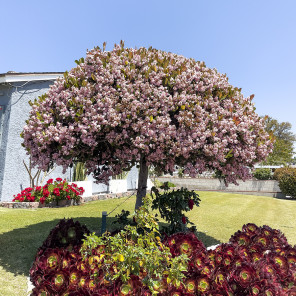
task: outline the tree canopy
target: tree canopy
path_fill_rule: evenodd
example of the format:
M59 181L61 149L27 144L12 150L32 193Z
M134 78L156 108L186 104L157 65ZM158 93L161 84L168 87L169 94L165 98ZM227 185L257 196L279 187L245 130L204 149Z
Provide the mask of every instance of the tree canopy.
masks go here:
M294 143L296 140L296 135L291 131L292 125L288 122L280 122L272 117L266 116L265 119L265 130L275 139L273 151L268 157L264 163L270 165L287 165L293 163L294 147Z
M255 112L251 97L245 98L239 89L230 85L227 77L193 59L151 48L125 48L122 42L109 52L97 47L87 52L86 58L81 58L77 63L77 67L66 73L53 84L48 93L33 101L30 116L22 134L24 140L23 144L31 155L33 164L44 170L56 163L63 166L65 170L76 161L84 162L88 173L93 173L97 181L107 183L110 176L118 174L140 163L140 175L144 181L138 186L145 188L149 164L160 171L172 173L175 165L183 166L184 172L193 176L208 169L221 172L227 182L234 182L238 179L245 179L249 177L249 167L264 159L272 149L272 143L268 134L264 129L264 122Z

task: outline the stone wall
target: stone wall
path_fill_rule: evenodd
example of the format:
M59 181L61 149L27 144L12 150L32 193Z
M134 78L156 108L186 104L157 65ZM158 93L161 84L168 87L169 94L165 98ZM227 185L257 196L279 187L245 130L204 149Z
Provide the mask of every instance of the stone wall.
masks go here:
M178 187L185 187L191 190L208 191L217 191L233 193L253 195L266 196L271 196L280 198L284 198L285 196L281 191L278 185L278 182L274 180L249 180L244 182L242 181L238 181L239 185L229 184L227 188L224 183L225 182L221 182L217 179L203 178L188 178L166 177L159 177L158 180L162 182L169 181L173 183Z

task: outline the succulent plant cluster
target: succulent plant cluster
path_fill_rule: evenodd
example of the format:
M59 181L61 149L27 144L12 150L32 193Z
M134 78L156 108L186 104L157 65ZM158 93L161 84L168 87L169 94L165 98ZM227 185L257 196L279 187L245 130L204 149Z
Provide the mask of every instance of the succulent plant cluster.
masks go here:
M66 244L62 247L58 244L53 243L52 237L59 237L58 233L66 233L59 229L68 229L68 234L73 228L73 222L61 221L57 227L50 233L51 239L47 239L39 251L30 272L31 279L35 286L32 295L104 295L115 296L134 295L185 296L194 295L217 296L245 295L272 296L296 295L296 246L289 245L283 233L267 226L259 227L251 223L244 225L241 231L237 231L230 239L228 243L221 244L213 250L207 250L201 241L192 233L176 233L162 239L162 245L169 248L172 258L176 258L181 255L186 255L188 259L187 269L183 271L185 277L180 281L170 281L170 277L165 274L160 281L153 281L153 290L145 284L145 277L147 273L144 265L140 274L136 275L131 271L126 273L126 281L119 277L113 281L106 277L103 266L108 264L106 260L107 250L106 245L97 245L88 256L82 256L79 250L81 243L77 237L77 241ZM125 258L117 254L115 260L119 265L124 263ZM85 229L77 223L74 224L78 234ZM114 273L119 272L114 264L112 268Z

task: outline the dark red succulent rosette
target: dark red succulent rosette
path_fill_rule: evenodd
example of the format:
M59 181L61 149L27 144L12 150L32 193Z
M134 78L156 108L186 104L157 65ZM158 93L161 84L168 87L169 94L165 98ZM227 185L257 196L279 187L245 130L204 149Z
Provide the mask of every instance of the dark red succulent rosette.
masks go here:
M252 223L248 223L242 226L242 231L246 233L250 236L252 236L258 234L260 231L260 229L256 224Z
M263 234L260 234L255 237L254 238L253 240L254 244L257 244L263 248L261 249L268 250L269 250L271 245L270 237L267 236Z
M53 271L45 276L45 280L44 283L46 283L47 282L50 288L50 289L54 294L55 295L60 295L68 288L69 284L69 280L68 275L66 272L58 271Z
M248 288L249 295L255 296L259 295L257 296L261 295L263 287L260 281L254 281L253 284L252 282Z
M289 269L289 265L287 259L283 256L277 254L273 252L271 252L267 255L267 259L269 263L270 262L276 271L278 275L282 278L287 277L288 275Z
M76 267L78 271L81 275L87 275L89 274L89 270L87 264L83 261L79 260L76 265Z
M186 279L184 281L184 290L188 293L192 295L192 294L196 295L195 294L197 290L197 286L196 279L197 277L193 275L188 275Z
M188 263L189 269L192 271L201 271L203 267L207 264L209 264L209 259L206 251L194 251L193 254L192 258Z
M235 268L231 276L231 280L233 280L237 285L238 286L245 289L251 286L251 284L258 280L256 272L256 269L250 264L246 263L242 263L242 265Z
M66 271L71 269L72 267L76 265L76 261L74 259L71 255L71 253L75 251L73 251L71 252L66 249L62 249L63 251L62 255L61 256L61 262L60 269L62 270L66 270Z
M238 256L243 260L249 262L251 261L251 255L250 255L248 247L242 246L237 246L236 251L237 256Z
M231 257L232 259L235 255L235 251L236 252L235 246L234 246L230 244L222 244L222 248L221 250L225 255Z
M76 267L73 266L69 271L69 277L68 275L69 282L69 286L71 289L75 289L78 285L80 281L81 274L79 272Z
M216 251L212 249L207 251L207 255L209 262L210 266L213 268L215 268L216 265L215 260Z
M158 280L160 279L155 280L153 286L153 290L161 294L158 295L162 295L162 293L166 292L168 288L167 280L167 276L165 276L162 280ZM147 287L142 286L141 289L141 291L146 291L148 289L149 291L149 288ZM140 280L142 280L141 278L140 276Z
M80 274L79 280L78 284L77 284L80 289L84 289L87 290L87 282L89 278L89 276L84 274Z
M206 250L204 244L198 239L194 233L190 232L186 233L176 233L164 239L164 244L169 247L172 255L174 257L178 256L182 254L186 254L190 259L192 257L194 252L200 251L204 251Z
M252 263L255 263L263 259L264 257L263 253L253 252L252 254L251 252L251 257Z
M138 276L132 275L131 275L129 280L128 281L124 283L120 280L118 280L115 282L114 291L114 295L122 296L126 296L139 295L140 292L142 287L142 283Z
M43 286L44 280L45 282L44 275L44 274L40 272L36 273L35 273L31 275L30 274L30 279L32 283L35 286L33 287L39 288L42 284Z
M274 231L275 230L270 227L266 225L263 225L261 228L261 230L262 234L263 234L267 237L271 237L273 235Z
M223 268L217 268L213 274L212 275L212 281L215 288L221 288L226 286L227 284L227 274L225 272Z
M264 250L261 245L257 245L252 243L248 248L248 250L250 254L254 253L258 253L263 254Z
M277 273L272 263L271 263L264 259L262 259L254 264L254 266L256 270L256 272L260 279L264 279L268 281L277 281Z
M203 293L205 293L211 290L212 283L212 279L211 281L210 277L203 275L205 276L202 276L197 279L196 280L196 287L198 295L203 295Z
M287 258L288 263L290 267L291 267L295 266L296 268L296 256L294 255L288 255Z
M95 278L87 278L87 279L86 283L85 288L89 293L91 296L97 289L98 291L99 285L98 280Z
M52 271L57 270L60 268L61 262L61 255L59 254L63 253L63 250L58 249L54 249L48 248L50 249L47 249L43 252L36 258L36 262L38 270L43 270L44 273L48 273Z
M249 246L251 242L251 237L248 233L240 231L238 231L233 235L232 235L229 241L231 243L234 245Z
M37 288L36 286L32 291L31 296L51 296L55 294L48 288L49 286L49 284L48 283L44 283L43 285Z
M226 270L227 270L231 269L232 265L232 263L233 257L231 257L227 255L226 254L223 258L222 263L222 267Z
M211 277L212 273L213 273L213 269L211 268L210 264L205 264L200 271L200 274L203 276Z

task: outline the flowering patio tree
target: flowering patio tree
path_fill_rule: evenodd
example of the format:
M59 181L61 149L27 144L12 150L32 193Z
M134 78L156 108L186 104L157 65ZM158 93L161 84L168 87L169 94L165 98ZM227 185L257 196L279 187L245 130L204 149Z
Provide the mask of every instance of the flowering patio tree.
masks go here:
M55 164L64 166L64 170L77 161L84 162L88 173L93 173L98 182L108 183L110 177L129 169L135 165L140 165L136 209L140 206L145 195L149 166L153 165L159 171L173 173L175 165L180 165L191 177L208 169L218 171L226 182L235 183L237 179L247 179L249 175L248 167L252 167L255 163L264 160L273 147L268 134L264 131L264 123L255 112L252 97L244 98L239 89L230 85L226 76L218 73L216 69L207 68L204 63L178 55L150 48L125 48L122 42L109 52L97 47L87 53L86 58L76 61L77 67L65 73L63 78L57 79L48 92L31 103L32 109L22 134L24 146L32 158L33 165L43 170L47 170Z

